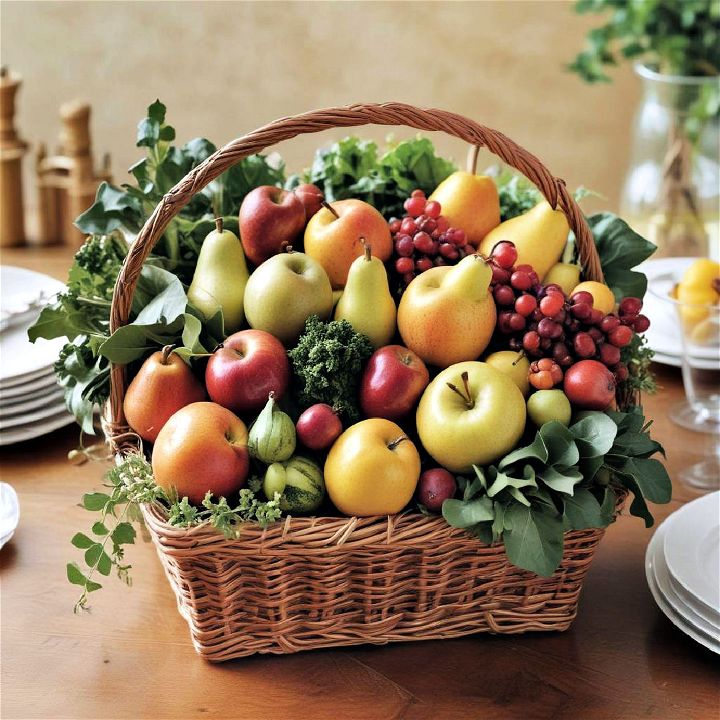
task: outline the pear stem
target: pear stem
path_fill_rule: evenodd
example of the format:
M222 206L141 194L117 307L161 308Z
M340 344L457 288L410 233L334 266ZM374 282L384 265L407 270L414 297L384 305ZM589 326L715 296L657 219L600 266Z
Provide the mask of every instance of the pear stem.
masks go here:
M162 349L162 353L160 361L162 365L167 365L169 357L175 345L169 344L171 345L165 345Z
M360 241L364 249L364 256L365 260L369 262L372 258L371 247L367 242L365 238L361 236Z
M322 207L326 208L327 209L334 215L336 219L340 219L340 217L336 210L325 200L323 199L321 202Z
M392 451L393 450L402 442L409 439L407 435L403 435L393 440L387 445L388 449Z
M469 149L467 159L466 166L467 172L471 174L475 174L476 172L477 163L480 147L479 145L471 145Z
M223 233L224 226L222 217L218 217L216 218L215 219L216 231L219 233Z

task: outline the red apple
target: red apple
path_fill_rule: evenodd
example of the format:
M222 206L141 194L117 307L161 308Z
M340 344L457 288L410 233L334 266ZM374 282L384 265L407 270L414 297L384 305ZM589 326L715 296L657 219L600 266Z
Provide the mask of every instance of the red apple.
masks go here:
M157 484L167 491L175 490L180 498L187 496L192 503L200 503L209 490L216 497L229 497L244 485L249 469L248 434L245 424L230 411L211 402L196 402L186 406L171 416L158 435L153 451L152 461L153 473Z
M280 253L287 244L292 245L301 234L305 226L305 207L302 201L293 193L274 186L259 186L248 193L243 200L239 212L239 228L242 245L248 259L257 266L272 256Z
M207 363L205 381L209 396L215 402L237 413L242 413L262 408L265 404L270 392L274 392L277 399L281 398L287 390L289 379L289 362L285 349L280 341L269 333L261 330L248 329L236 333L228 337L214 352Z
M303 204L305 211L306 223L313 215L320 210L324 196L320 188L313 184L300 184L293 191Z
M582 360L573 365L565 372L563 390L574 407L589 410L605 410L612 402L615 396L616 385L614 376L606 366L597 360Z
M301 443L310 449L319 450L330 447L343 431L342 424L337 414L330 405L319 403L310 407L303 412L296 423L297 436Z
M375 351L369 360L362 377L360 391L360 400L363 411L368 417L380 417L393 420L401 418L412 411L429 382L429 373L423 361L413 352L407 348L399 345L388 345Z
M418 489L418 499L430 512L440 512L444 501L451 498L455 495L457 488L455 477L447 470L443 468L433 468L422 473L419 480Z

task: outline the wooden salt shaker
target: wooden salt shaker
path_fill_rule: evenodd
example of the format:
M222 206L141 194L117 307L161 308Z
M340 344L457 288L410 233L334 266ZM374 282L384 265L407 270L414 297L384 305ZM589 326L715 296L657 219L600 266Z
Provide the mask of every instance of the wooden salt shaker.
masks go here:
M5 247L22 245L25 241L23 195L22 180L22 159L27 150L27 143L20 139L14 123L16 96L21 84L22 78L2 67L0 73L0 246Z

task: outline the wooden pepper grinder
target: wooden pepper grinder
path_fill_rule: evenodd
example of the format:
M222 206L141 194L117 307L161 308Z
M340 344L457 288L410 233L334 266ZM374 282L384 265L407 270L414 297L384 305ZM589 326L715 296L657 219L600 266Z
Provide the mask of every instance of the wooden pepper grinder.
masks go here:
M109 155L103 157L103 166L99 172L95 172L92 152L90 130L91 107L86 103L76 100L64 104L60 109L61 128L58 155L48 158L45 144L39 147L36 159L40 205L40 243L47 244L58 241L77 246L83 242L84 236L73 224L75 219L93 204L98 184L104 180L110 182Z
M0 246L4 247L22 245L25 241L22 175L22 159L27 150L27 143L20 139L14 123L16 96L22 81L21 76L10 72L3 66L0 70L0 240Z

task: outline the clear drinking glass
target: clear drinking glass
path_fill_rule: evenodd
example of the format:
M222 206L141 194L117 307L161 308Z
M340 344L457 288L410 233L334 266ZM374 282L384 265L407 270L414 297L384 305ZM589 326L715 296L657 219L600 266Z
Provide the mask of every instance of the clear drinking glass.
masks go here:
M708 451L704 460L683 470L680 477L686 484L704 490L714 490L720 488L720 306L691 304L674 299L667 292L675 283L671 272L665 276L656 278L655 286L665 291L661 297L672 306L677 322L676 327L679 334L683 382L686 400L671 408L669 416L676 424L693 431L708 434ZM660 296L656 289L653 293Z

